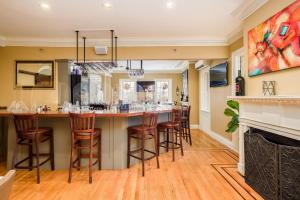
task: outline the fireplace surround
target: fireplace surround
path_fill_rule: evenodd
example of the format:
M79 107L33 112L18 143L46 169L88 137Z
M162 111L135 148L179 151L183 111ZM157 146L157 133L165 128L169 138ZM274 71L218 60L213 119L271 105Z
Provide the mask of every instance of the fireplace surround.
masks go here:
M238 172L245 177L246 182L251 186L266 199L300 199L300 175L298 171L300 171L300 153L299 149L300 133L300 97L296 96L281 96L259 97L243 96L245 97L230 97L228 98L240 102L239 125L239 153Z

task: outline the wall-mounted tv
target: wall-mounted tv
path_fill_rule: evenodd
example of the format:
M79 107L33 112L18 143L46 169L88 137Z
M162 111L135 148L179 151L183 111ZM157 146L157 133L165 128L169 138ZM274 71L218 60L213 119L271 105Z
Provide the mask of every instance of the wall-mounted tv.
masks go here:
M224 86L228 85L228 62L224 62L224 63L219 64L215 66L210 69L210 87L217 87Z
M146 91L150 92L154 92L155 90L155 81L137 81L137 92L146 92Z

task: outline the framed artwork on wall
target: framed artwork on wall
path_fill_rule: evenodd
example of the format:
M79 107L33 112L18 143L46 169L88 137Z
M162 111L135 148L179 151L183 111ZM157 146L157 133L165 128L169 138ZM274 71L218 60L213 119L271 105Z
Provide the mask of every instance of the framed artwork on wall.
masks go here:
M296 0L295 2L279 12L261 24L254 28L248 32L248 74L250 77L272 72L293 68L300 66L300 0Z
M54 88L54 62L52 61L16 61L16 88L40 89L43 88Z

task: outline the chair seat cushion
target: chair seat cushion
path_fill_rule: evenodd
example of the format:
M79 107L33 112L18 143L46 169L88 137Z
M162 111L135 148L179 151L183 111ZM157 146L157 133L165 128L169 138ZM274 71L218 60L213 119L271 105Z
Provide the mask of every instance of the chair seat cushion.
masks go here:
M44 138L51 135L52 133L53 135L53 129L49 127L41 127L36 130L35 129L33 130L29 130L23 133L22 135L24 138L25 139L33 139L36 135L40 138Z
M158 128L174 128L180 126L180 123L168 121L169 122L163 122L158 124Z
M93 138L99 138L97 137L101 136L102 129L100 128L96 128L95 127L94 132L77 132L76 135L77 139L84 140L90 139L90 136L93 136Z
M136 125L138 126L134 126L128 127L128 131L131 132L143 132L144 130L142 125ZM145 131L149 131L150 130L154 128L146 127Z

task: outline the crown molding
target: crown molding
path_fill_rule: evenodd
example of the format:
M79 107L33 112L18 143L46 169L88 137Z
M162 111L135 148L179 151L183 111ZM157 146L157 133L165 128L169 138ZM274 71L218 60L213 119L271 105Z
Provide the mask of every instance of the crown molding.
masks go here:
M236 9L231 13L231 15L237 18L242 21L244 20L252 14L266 3L270 0L246 0Z
M129 47L150 46L148 47L155 46L226 46L228 45L226 37L225 39L206 39L192 40L184 39L186 40L178 39L159 39L155 40L143 39L119 39L118 44L119 47ZM20 46L43 47L75 47L76 44L75 39L64 39L60 40L48 39L39 39L17 38L8 38L6 41L6 46ZM92 40L86 39L86 47L93 47L99 45L110 46L110 40L102 40L90 39ZM78 45L82 46L82 42L80 40Z
M5 37L0 36L0 47L5 47L6 46L6 42L7 42Z

